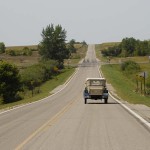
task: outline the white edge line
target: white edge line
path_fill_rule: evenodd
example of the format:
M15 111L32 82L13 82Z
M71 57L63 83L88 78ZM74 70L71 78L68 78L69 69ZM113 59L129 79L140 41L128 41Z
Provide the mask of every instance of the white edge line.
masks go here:
M71 81L75 76L77 73L79 69L78 67L75 72L68 78L64 84L64 85L60 90L55 93L54 93L51 95L40 100L34 101L36 102L31 102L24 104L21 105L20 103L21 106L19 106L19 105L15 107L15 105L13 109L13 107L8 110L5 111L5 110L1 112L0 111L0 115L14 110L27 106L32 104L40 102L47 99L48 98L49 98L57 94L63 90L65 87L66 89L66 87Z
M132 110L124 104L122 103L117 99L109 92L109 94L111 97L112 98L118 103L131 114L140 121L141 121L141 124L142 122L145 126L150 128L150 123L143 118ZM103 75L100 69L100 67L98 67L99 72L100 76L104 77L103 76Z
M109 94L115 101L121 105L122 105L123 109L124 108L135 117L138 119L143 123L150 128L150 123L144 119L139 115L132 110L124 104L122 103L117 99L109 92Z

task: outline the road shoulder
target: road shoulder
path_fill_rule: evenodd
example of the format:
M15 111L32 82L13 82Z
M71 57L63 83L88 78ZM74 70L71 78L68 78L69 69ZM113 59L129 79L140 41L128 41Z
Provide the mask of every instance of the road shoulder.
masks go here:
M150 107L146 106L147 105L137 104L132 104L128 102L127 101L120 98L117 94L115 89L112 85L107 83L107 87L111 97L115 98L113 99L115 100L119 103L130 113L142 123L147 127L148 127L149 130L150 128ZM99 72L102 77L103 77L103 74L100 68Z

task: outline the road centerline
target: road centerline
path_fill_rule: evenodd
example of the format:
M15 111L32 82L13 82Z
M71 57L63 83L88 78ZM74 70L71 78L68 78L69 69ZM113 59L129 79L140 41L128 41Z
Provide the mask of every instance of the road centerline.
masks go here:
M21 150L25 144L26 144L36 136L41 133L42 133L46 130L53 126L65 113L66 112L74 105L78 102L76 101L79 101L79 99L76 99L70 102L64 107L56 114L49 120L45 123L39 128L36 130L27 138L20 144L14 149L17 150Z

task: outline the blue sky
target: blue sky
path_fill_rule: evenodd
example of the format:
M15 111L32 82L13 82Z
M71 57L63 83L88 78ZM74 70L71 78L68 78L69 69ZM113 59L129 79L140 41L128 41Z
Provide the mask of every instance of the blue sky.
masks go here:
M1 20L0 25L0 42L4 42L6 46L23 45L29 45L38 44L41 40L41 35L42 29L51 23L55 25L60 24L67 32L67 40L75 39L77 41L82 41L84 40L88 43L93 44L107 42L111 42L120 41L126 37L133 37L137 39L144 40L150 40L150 18L149 20L150 10L149 8L150 4L150 0L88 0L90 1L84 0L0 0L0 16Z

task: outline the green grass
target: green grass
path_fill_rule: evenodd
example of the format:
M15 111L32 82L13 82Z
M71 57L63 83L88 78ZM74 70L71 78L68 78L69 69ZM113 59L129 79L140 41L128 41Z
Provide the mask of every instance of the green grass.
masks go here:
M23 100L12 103L6 104L0 104L0 109L9 108L10 108L17 105L33 102L39 100L48 96L49 96L51 91L59 85L63 84L73 73L75 70L75 68L67 68L65 69L64 70L64 71L56 77L50 80L45 83L40 87L41 93L37 94L32 97L31 90L28 94L28 95L29 96L24 99Z
M111 65L103 65L101 68L104 75L107 79L107 82L112 84L112 85L115 89L117 92L118 96L122 98L124 100L130 102L128 103L139 104L143 104L149 106L150 106L150 97L147 97L135 92L136 85L135 81L123 74L120 69L120 65L113 65L109 64ZM141 64L144 66L141 66L143 70L145 68L150 69L149 64ZM149 69L148 71L150 71Z

